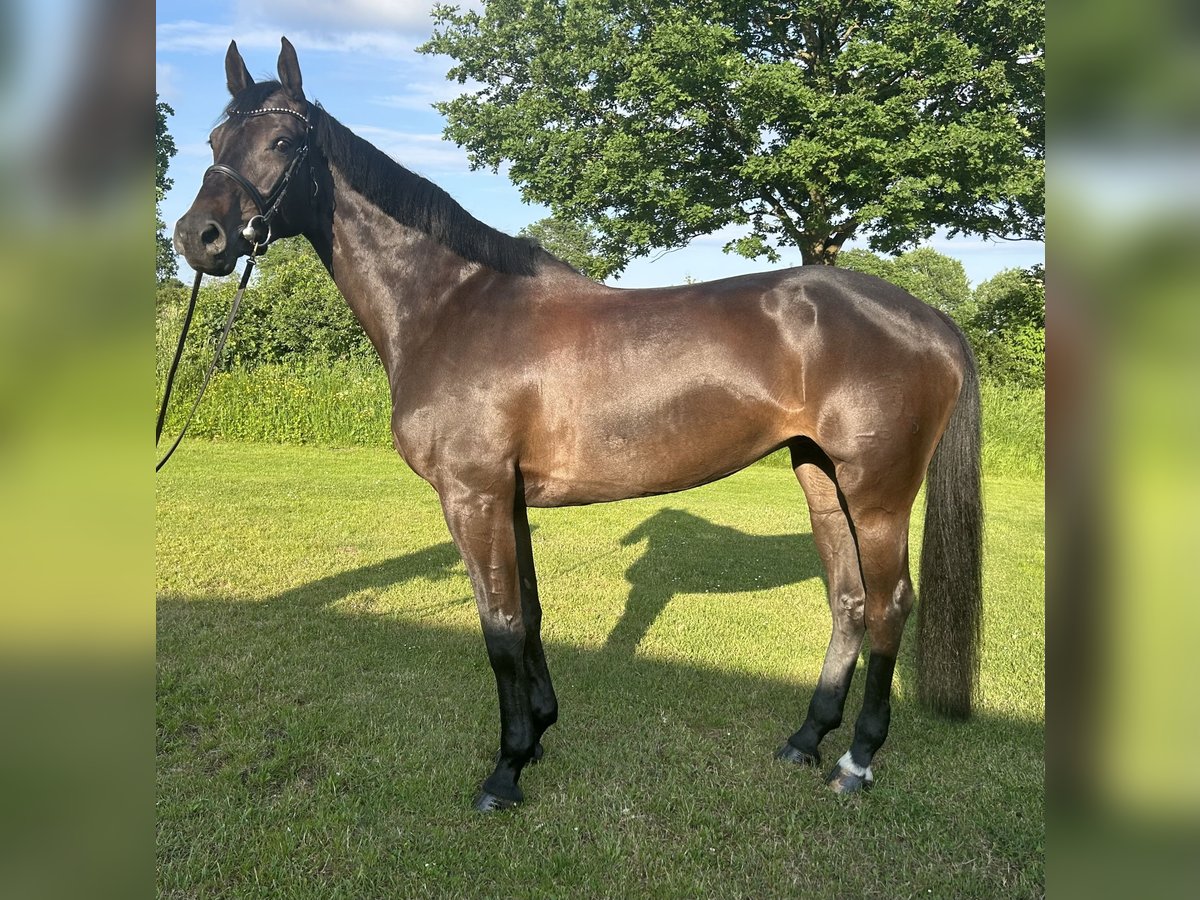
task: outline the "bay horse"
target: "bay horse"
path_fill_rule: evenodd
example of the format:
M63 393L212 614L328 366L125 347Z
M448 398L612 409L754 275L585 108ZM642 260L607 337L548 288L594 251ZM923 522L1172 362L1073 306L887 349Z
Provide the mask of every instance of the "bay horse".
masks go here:
M839 723L865 633L870 638L865 693L851 745L826 777L835 792L850 793L872 786L871 762L888 734L893 673L904 625L915 599L908 563L908 522L919 487L928 480L918 623L918 692L925 705L955 718L969 715L977 679L981 610L980 398L975 363L963 335L948 317L885 281L849 271L813 265L671 288L622 290L592 281L531 242L513 238L480 223L436 185L402 167L305 98L296 51L284 37L276 81L254 82L234 42L224 61L231 100L210 138L215 161L173 237L178 250L198 273L228 275L241 257L280 237L302 235L310 241L375 347L389 377L394 447L412 469L434 488L473 587L500 702L500 750L474 804L481 812L508 808L524 799L518 781L525 765L542 757L542 734L557 720L558 706L540 636L541 613L526 508L589 504L680 491L727 476L784 447L808 502L814 540L826 571L833 632L805 720L775 754L785 761L820 766L819 743Z

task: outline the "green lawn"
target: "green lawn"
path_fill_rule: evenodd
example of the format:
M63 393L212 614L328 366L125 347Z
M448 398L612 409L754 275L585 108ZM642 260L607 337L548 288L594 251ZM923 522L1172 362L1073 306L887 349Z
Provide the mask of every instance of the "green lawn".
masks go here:
M916 706L910 651L898 670L890 739L875 761L876 790L846 800L827 791L817 773L776 762L772 752L801 722L828 638L829 614L801 491L788 470L760 465L717 484L680 495L568 510L531 510L548 656L561 704L561 721L545 736L546 758L521 778L528 802L511 813L482 817L468 808L498 742L496 698L467 578L447 535L434 494L389 451L195 442L188 442L158 477L157 880L163 897L962 897L1035 896L1044 893L1043 754L1043 492L1040 480L988 480L987 587L981 714L965 725L938 720ZM861 694L861 671L844 726L825 740L828 763L845 751ZM920 548L920 512L914 517L913 554Z

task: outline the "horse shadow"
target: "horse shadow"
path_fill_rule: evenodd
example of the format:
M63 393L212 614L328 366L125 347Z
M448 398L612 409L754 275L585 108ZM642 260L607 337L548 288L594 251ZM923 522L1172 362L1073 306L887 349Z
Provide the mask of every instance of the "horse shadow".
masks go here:
M656 512L621 538L621 546L645 543L645 550L624 573L631 587L623 613L603 645L608 653L631 655L669 603L676 595L709 593L730 594L781 588L825 575L811 534L751 535L682 510L667 508Z
M751 535L682 510L667 508L654 513L619 539L622 547L644 544L645 549L624 573L630 587L621 616L603 644L607 655L632 655L652 626L674 597L687 594L732 594L774 589L826 576L811 534ZM298 585L271 598L273 602L319 608L330 606L347 597L365 591L381 592L417 580L437 582L465 576L465 569L455 544L446 541L409 553ZM420 612L473 603L470 595L414 610Z
M320 608L329 606L344 598L363 591L384 592L391 588L417 580L437 582L465 575L465 568L458 550L451 541L433 545L411 553L334 574L296 586L273 597L271 602ZM470 597L436 605L441 606L470 603Z

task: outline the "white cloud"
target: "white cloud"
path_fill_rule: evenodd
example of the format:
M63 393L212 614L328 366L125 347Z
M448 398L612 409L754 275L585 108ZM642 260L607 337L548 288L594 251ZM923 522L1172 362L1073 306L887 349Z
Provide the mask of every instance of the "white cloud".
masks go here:
M280 35L286 33L290 41L300 50L393 56L412 53L417 41L400 33L384 31L310 31L272 25L247 27L184 20L171 23L162 23L157 26L156 45L158 51L215 53L224 51L231 40L236 40L241 51L264 49L278 52L280 44Z
M431 172L466 172L470 168L466 152L452 143L446 141L438 134L408 132L367 125L349 125L351 130L406 167L423 174Z
M156 63L156 91L160 99L169 103L178 99L178 91L176 83L177 74L175 68L165 63Z
M428 34L433 26L430 14L433 3L428 0L341 0L331 3L320 0L258 0L257 7L262 17L270 20L338 29L389 29L412 34Z
M434 103L453 99L464 93L479 89L470 83L462 84L445 79L438 81L423 81L406 84L404 93L373 97L371 102L377 105L393 108L410 110L429 111Z

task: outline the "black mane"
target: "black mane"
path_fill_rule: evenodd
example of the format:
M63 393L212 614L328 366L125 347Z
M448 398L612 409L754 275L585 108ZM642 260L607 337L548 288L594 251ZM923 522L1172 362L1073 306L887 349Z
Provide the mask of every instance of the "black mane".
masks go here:
M539 256L544 252L535 242L510 236L477 220L440 187L407 169L349 130L318 106L310 105L317 148L357 192L401 224L422 231L463 258L489 267L499 272L528 276L537 273Z
M507 274L532 275L537 273L539 258L547 253L534 241L512 237L477 220L440 187L407 169L341 124L317 104L310 104L308 110L317 148L355 190L401 224L420 230L465 259ZM253 83L231 100L224 110L225 117L260 109L274 93L282 91L280 82L270 80Z

